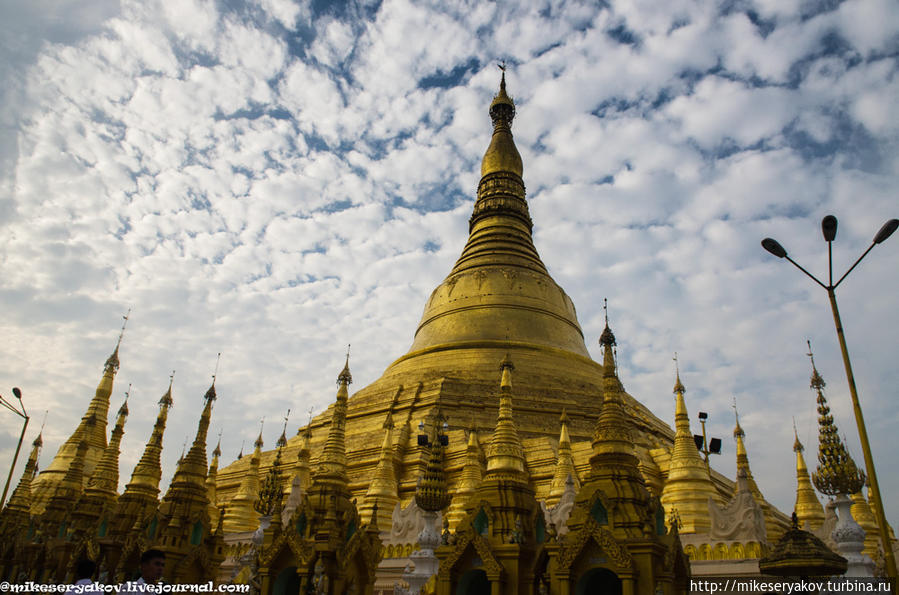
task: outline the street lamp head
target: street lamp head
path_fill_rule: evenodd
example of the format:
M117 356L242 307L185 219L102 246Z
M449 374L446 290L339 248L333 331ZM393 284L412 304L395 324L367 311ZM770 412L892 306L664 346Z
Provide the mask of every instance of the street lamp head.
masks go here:
M13 387L12 391L13 391L14 396L19 400L21 400L22 396L20 388L16 387Z
M882 226L873 239L873 243L880 244L893 234L899 226L899 219L894 218L888 221Z
M771 238L765 238L761 243L762 247L767 251L775 256L779 258L783 258L787 256L787 252L777 241Z
M824 238L827 242L831 242L834 240L837 230L837 218L832 215L828 215L823 218L821 225Z

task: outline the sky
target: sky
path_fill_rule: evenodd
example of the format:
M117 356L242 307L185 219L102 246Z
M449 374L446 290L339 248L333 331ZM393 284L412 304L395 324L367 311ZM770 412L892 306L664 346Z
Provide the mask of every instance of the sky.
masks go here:
M833 213L841 222L833 248L836 275L847 269L886 220L899 216L899 13L891 0L702 0L578 2L365 1L338 3L279 0L34 0L0 3L0 392L20 386L31 418L26 445L35 437L47 412L41 466L46 466L86 409L130 307L109 421L132 385L119 474L123 486L139 458L174 369L174 406L164 440L164 487L187 439L192 441L205 392L221 351L209 451L222 431L223 465L252 445L263 417L266 448L273 447L289 407L288 436L332 401L348 343L356 390L372 382L409 347L427 297L449 271L465 243L483 153L490 140L489 102L498 86L500 59L508 64L508 88L519 109L512 129L522 158L536 245L553 278L572 296L592 356L599 361L604 297L619 345L620 375L627 390L673 426L674 351L678 354L695 433L700 409L709 413L708 433L724 439L724 453L711 461L716 471L735 476L733 403L736 398L753 472L765 497L789 513L796 493L792 417L813 468L818 434L806 341L810 338L837 424L859 466L862 454L826 293L800 272L762 250L760 239L775 236L798 262L822 278L827 275L827 248L819 230L822 216ZM875 247L837 292L889 521L899 526L899 459L891 454L899 417L897 237ZM11 413L0 410L0 471L8 469L21 426Z

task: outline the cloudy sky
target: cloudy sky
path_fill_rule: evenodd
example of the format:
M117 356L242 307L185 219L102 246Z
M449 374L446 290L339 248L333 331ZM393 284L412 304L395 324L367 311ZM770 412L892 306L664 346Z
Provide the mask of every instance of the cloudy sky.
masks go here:
M165 437L165 478L193 432L218 352L222 353L212 435L220 431L227 461L254 438L264 415L266 443L274 444L286 409L292 408L288 434L332 401L347 342L351 344L355 388L367 385L408 348L424 302L461 253L490 126L486 108L498 84L497 60L509 63L509 89L519 108L513 132L523 157L536 245L553 276L572 296L593 357L597 358L603 297L608 297L625 386L662 418L673 420L673 351L679 352L690 412L709 411L710 433L725 438L725 453L712 462L723 474L734 475L732 398L737 398L753 471L764 494L784 511L792 510L795 482L791 415L814 460L816 425L806 341L810 337L840 429L860 465L861 452L825 292L793 268L762 251L759 240L776 236L799 262L826 276L826 251L818 223L829 212L841 218L834 256L840 273L862 252L884 220L899 216L899 14L892 0L785 0L552 2L294 2L290 0L34 1L0 6L0 395L20 385L33 420L26 439L33 439L48 408L42 462L46 466L89 402L126 311L131 308L110 415L133 383L121 460L123 484L136 463L173 369L175 408ZM838 292L890 521L899 526L899 459L891 453L899 416L897 315L899 239L893 238L871 253ZM20 426L12 414L2 413L0 459L8 469Z

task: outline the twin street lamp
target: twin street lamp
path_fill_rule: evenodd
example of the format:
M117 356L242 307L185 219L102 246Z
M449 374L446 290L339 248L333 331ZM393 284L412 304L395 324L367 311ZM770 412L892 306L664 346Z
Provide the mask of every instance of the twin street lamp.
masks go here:
M21 391L17 386L12 389L15 397L18 401L18 408L13 404L0 395L0 405L2 405L20 417L24 419L23 427L14 456L13 460L0 502L1 508L6 499L7 494L24 437L28 424L30 418L27 413L22 402L22 395Z
M828 284L826 285L789 257L782 245L772 238L765 238L761 243L763 248L778 258L785 258L819 285L827 291L832 311L850 391L853 408L863 452L867 474L870 481L869 497L873 497L876 505L876 513L888 577L897 578L897 569L888 532L884 508L862 412L859 402L857 391L835 296L835 289L874 247L888 239L899 226L899 219L891 219L884 224L874 237L871 244L865 251L836 283L833 282L832 246L837 230L837 218L829 214L822 221L822 232L828 247Z

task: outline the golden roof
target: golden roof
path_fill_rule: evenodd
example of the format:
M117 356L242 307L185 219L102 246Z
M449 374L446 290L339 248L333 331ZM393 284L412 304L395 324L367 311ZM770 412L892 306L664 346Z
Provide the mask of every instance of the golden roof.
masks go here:
M778 576L831 576L845 573L847 568L847 560L832 551L816 536L806 531L799 529L797 516L794 512L791 527L774 545L770 554L758 560L761 573Z

